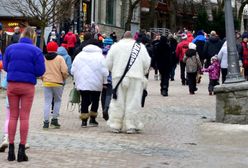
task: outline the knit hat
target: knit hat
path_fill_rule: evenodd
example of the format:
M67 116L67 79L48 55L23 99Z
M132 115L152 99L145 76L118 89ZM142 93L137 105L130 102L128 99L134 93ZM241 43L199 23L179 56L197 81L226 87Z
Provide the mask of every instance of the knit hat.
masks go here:
M190 49L196 50L196 45L193 43L189 43L188 48L189 46L189 50Z
M186 34L182 34L181 37L182 40L187 39L187 35Z
M58 46L58 44L56 42L52 41L48 43L47 46L47 52L57 52Z
M218 59L217 55L213 55L215 56L211 57L211 61L213 61L218 60Z
M242 39L247 38L248 38L248 32L244 32L242 35Z

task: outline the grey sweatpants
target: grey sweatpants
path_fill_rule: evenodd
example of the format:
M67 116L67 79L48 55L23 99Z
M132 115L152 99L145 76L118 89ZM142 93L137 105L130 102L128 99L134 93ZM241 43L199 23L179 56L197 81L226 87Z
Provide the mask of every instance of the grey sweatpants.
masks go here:
M60 86L58 87L44 87L44 103L45 101L44 110L44 121L49 121L49 117L51 109L52 100L54 97L54 107L52 117L56 119L59 115L60 105L61 107L61 100L64 86Z

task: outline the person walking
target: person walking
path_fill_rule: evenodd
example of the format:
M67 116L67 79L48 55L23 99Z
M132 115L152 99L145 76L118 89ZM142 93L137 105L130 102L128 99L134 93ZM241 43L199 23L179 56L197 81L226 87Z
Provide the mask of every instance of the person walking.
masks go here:
M219 85L220 69L220 64L218 60L218 57L217 56L213 56L211 59L211 65L207 68L206 69L204 68L203 67L202 72L208 72L209 74L209 85L208 87L209 95L212 95L214 90L214 87L217 85Z
M15 27L14 29L14 33L11 38L11 44L18 43L18 42L20 38L20 27Z
M98 40L94 39L90 39L87 44L80 53L76 56L74 62L73 60L71 72L74 78L75 84L75 88L80 91L81 97L81 113L80 118L82 122L81 125L82 128L87 127L88 118L90 118L89 123L90 126L98 126L98 122L96 120L98 113L99 101L101 92L103 88L103 84L107 84L107 77L109 74L108 70L106 66L106 62L99 44ZM90 113L89 111L89 107L91 104Z
M184 57L186 52L188 49L189 41L187 40L187 36L186 34L182 34L181 38L181 42L178 43L176 50L176 55L179 60L180 66L180 72L182 86L183 85L187 84L187 81L185 73L185 69L186 65L184 61L183 60Z
M49 116L53 98L54 98L54 107L50 126L53 128L60 128L60 125L58 121L59 112L61 104L61 102L63 91L63 86L67 77L68 77L68 69L66 64L65 61L62 56L61 56L56 53L58 48L58 46L56 42L49 42L47 45L47 50L48 54L45 55L45 61L46 69L45 73L42 77L43 84L44 88L44 97L45 101L44 110L44 123L43 128L45 129L49 128Z
M69 55L73 58L71 58L73 62L74 58L73 56L75 48L75 47L77 40L76 36L72 31L71 29L65 36L64 39L64 43L68 44L67 45Z
M205 67L208 67L210 64L211 57L213 57L213 56L218 54L223 44L223 43L220 39L216 32L215 31L211 31L210 33L210 37L209 38L204 45L204 49L203 50L204 56L206 60L205 65Z
M155 58L157 61L158 68L161 78L160 89L162 97L163 96L168 96L168 92L169 84L170 74L172 70L172 50L169 45L168 42L167 38L165 36L161 36L160 42L159 42L155 56Z
M130 31L126 31L122 39L118 42L112 45L107 55L107 65L109 70L112 74L112 81L115 94L110 104L109 111L109 119L107 123L110 128L113 132L118 133L123 130L127 133L137 133L137 131L142 131L143 125L140 119L141 102L143 90L146 86L147 80L145 76L148 72L150 65L151 59L144 45L142 44L137 44L135 40L133 39ZM118 90L116 87L121 78L123 78L122 82L119 85ZM131 64L130 68L125 75L124 72ZM128 61L130 58L130 62ZM125 76L124 78L123 73Z
M193 43L189 43L188 49L189 48L186 52L184 57L183 60L185 62L186 66L187 78L188 80L189 92L191 95L195 94L195 91L197 91L196 82L196 80L197 72L202 69L202 65L201 64L200 59L196 51L196 45Z
M35 37L35 32L33 28L27 27L23 32L20 39L19 43L13 44L6 48L5 55L3 61L4 65L4 69L7 73L7 82L8 80L7 94L9 101L10 113L10 117L8 129L9 137L9 145L8 160L13 161L16 159L14 147L14 143L17 125L18 119L20 119L20 141L17 159L18 162L27 161L29 160L25 152L25 146L27 138L29 127L29 118L35 91L35 86L37 78L43 75L45 71L44 57L41 50L34 45Z
M222 80L222 84L224 84L224 82L225 82L228 71L228 59L227 46L227 42L225 42L221 48L217 56L218 59L220 63L221 71Z
M240 61L241 59L240 63L241 67L245 68L244 69L244 76L247 81L248 81L248 32L244 32L242 35L242 41L241 43L242 47L242 51L239 53L241 53L240 56Z

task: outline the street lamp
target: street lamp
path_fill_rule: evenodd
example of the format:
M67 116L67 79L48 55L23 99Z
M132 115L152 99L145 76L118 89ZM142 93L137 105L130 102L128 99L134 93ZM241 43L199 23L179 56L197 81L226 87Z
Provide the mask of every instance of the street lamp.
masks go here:
M227 43L228 61L228 73L226 79L225 84L232 83L236 83L245 81L245 79L241 76L238 61L239 61L238 58L239 58L236 46L235 36L234 25L232 9L231 0L225 0L225 21L226 35Z

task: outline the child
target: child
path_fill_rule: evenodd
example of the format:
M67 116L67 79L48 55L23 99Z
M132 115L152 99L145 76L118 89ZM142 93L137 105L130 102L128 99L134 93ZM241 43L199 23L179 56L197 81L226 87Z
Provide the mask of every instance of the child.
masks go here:
M196 45L193 43L189 43L188 48L189 48L186 52L182 61L186 63L186 67L187 77L188 81L189 91L191 95L195 94L195 91L197 91L196 84L196 78L198 70L200 70L202 67L199 56L198 55L196 51Z
M209 85L208 87L209 95L212 95L213 93L214 86L219 85L220 69L220 64L218 60L218 57L217 56L213 56L211 59L211 65L206 69L203 68L202 71L204 72L208 72L209 74Z
M6 117L4 129L4 136L1 144L0 145L0 152L5 152L5 149L8 148L9 143L8 138L8 127L10 115L10 111L9 106L8 98L6 95ZM5 89L7 89L8 82L7 81L7 74L1 83L1 87ZM28 149L29 147L28 143L26 143L25 148Z

